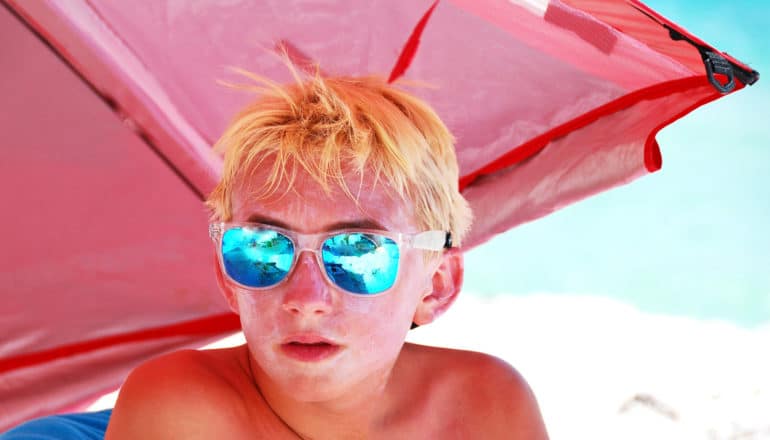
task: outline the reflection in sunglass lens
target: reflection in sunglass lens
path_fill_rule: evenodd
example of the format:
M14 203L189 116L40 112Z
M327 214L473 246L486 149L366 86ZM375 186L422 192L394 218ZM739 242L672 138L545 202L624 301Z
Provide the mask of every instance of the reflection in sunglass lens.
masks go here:
M294 246L290 239L276 231L238 227L226 230L222 237L222 253L225 270L229 276L242 285L261 288L270 286L278 283L286 276L291 267L294 255Z
M333 236L324 241L322 249L322 258L326 272L330 279L340 287L350 292L358 294L374 294L379 293L391 287L395 281L398 272L399 250L397 244L390 238L373 234L357 233L346 233Z

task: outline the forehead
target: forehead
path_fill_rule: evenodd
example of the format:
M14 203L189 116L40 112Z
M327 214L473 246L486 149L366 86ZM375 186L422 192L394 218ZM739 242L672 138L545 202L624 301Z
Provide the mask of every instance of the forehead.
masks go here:
M329 191L325 191L320 184L304 171L298 173L291 188L287 187L286 182L282 182L274 192L266 196L261 194L262 185L266 182L268 171L258 171L240 180L233 186L233 221L256 221L274 223L297 231L311 233L351 227L371 229L383 229L398 232L419 232L412 203L401 198L388 186L387 182L380 180L375 185L371 176L360 176L345 175L345 181L350 194L346 193L340 184L330 181Z

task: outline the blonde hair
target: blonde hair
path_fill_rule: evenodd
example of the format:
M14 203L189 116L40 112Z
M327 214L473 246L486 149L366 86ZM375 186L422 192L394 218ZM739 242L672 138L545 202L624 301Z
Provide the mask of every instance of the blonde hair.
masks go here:
M228 221L232 216L232 198L234 185L248 173L265 166L267 157L272 159L272 167L257 197L273 194L280 186L291 189L300 167L328 193L331 183L336 184L355 201L344 177L350 170L362 176L367 172L373 173L375 184L383 179L400 197L413 203L415 216L419 226L428 230L451 231L455 246L460 244L470 225L472 212L458 189L459 172L452 135L431 108L419 99L392 86L380 77L324 77L317 73L304 80L292 69L296 82L284 86L246 72L257 84L247 87L261 94L259 99L243 109L225 131L214 147L224 154L224 166L222 178L206 202L215 220Z

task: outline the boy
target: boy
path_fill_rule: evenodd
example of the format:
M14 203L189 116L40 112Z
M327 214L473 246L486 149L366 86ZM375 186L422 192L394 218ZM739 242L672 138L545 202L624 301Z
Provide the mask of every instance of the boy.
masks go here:
M498 438L544 439L546 434L535 399L523 379L509 365L488 355L403 343L410 326L429 324L452 304L462 285L463 259L457 248L470 224L470 208L457 190L458 172L452 137L433 111L422 102L376 78L323 78L319 76L288 86L278 86L263 80L262 98L241 112L217 144L225 153L223 177L207 202L213 213L210 231L214 245L216 277L230 308L239 315L247 345L210 351L181 351L150 361L133 371L122 388L107 431L106 439L225 439Z

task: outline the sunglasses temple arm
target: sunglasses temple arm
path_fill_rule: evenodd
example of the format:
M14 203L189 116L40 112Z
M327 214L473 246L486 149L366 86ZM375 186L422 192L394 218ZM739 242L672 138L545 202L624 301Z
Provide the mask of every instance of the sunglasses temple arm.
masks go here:
M414 235L412 241L412 247L419 249L439 251L444 249L451 248L452 242L451 233L444 231L427 231Z

